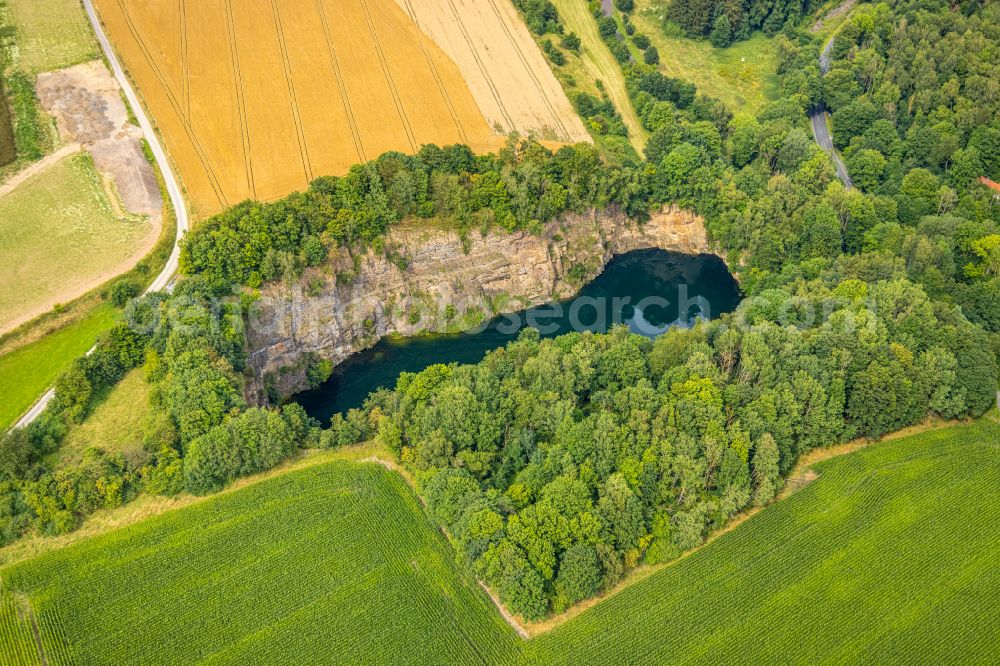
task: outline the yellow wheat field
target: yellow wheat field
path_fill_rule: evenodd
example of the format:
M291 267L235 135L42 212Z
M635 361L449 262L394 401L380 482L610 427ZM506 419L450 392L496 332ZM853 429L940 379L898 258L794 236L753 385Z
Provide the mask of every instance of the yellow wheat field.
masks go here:
M271 200L303 188L316 176L345 173L349 166L393 149L413 153L424 143L467 143L480 153L497 148L511 129L559 142L589 140L584 129L520 19L506 0L407 0L96 0L97 11L165 140L197 216L208 215L248 198Z

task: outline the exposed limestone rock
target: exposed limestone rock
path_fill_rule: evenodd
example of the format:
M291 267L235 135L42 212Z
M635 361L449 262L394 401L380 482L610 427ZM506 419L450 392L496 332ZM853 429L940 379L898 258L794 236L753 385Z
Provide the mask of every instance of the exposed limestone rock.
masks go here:
M407 224L396 226L386 240L387 253L369 252L353 259L345 250L332 257L323 270L309 270L296 285L274 284L263 288L258 311L248 320L249 364L254 376L247 389L252 402L264 401L264 377L269 375L275 388L283 397L305 388L307 359L318 357L338 363L389 334L413 335L430 330L466 329L497 312L509 312L572 296L581 286L598 275L613 256L649 247L695 254L712 252L701 219L686 210L668 209L641 225L615 211L567 217L546 226L542 234L494 232L484 237L473 231L464 242L454 232Z

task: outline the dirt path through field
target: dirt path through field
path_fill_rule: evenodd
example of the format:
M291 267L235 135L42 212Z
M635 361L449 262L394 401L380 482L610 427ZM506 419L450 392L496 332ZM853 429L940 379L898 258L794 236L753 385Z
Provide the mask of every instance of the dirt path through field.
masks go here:
M93 174L92 167L84 167L76 162L87 158L78 151L70 151L21 183L21 188L29 188L32 195L38 194L43 210L33 212L35 222L25 222L18 208L12 215L7 199L18 196L17 205L21 205L22 190L15 188L0 199L4 212L0 218L0 235L14 245L3 247L4 264L0 268L0 286L5 290L20 287L21 291L6 291L0 301L0 335L51 310L57 303L67 303L132 269L156 245L162 224L158 214L154 222L128 214L113 183L107 178L92 186L87 184L86 176L72 178L69 182L86 189L85 199L60 198L59 188L65 186L66 173L82 169ZM111 210L103 213L103 207L92 208L87 197L106 198ZM33 225L31 230L17 228L24 224ZM53 247L66 251L55 255Z
M163 201L156 175L142 148L142 131L132 123L118 84L100 60L38 75L36 90L41 106L55 118L64 147L0 185L0 201L13 201L4 197L37 195L46 208L41 222L63 221L45 232L54 236L32 241L23 225L40 211L7 210L5 232L8 244L2 250L12 253L0 275L12 283L2 283L4 288L21 287L23 293L5 292L14 298L0 299L8 308L0 313L0 335L63 303L71 301L130 269L152 250L159 236L163 219ZM81 173L100 173L100 187L93 187L93 198L79 202L78 210L68 211L66 195L56 193L66 175L66 163ZM58 241L68 243L59 266L46 266L53 262L49 245ZM83 149L93 158L93 167L69 161ZM30 182L30 193L17 189ZM103 210L92 219L84 213Z
M2 184L0 184L0 197L5 196L21 184L36 174L42 172L66 157L80 151L83 147L78 143L74 142L63 146L57 151L30 165L24 169L14 174Z

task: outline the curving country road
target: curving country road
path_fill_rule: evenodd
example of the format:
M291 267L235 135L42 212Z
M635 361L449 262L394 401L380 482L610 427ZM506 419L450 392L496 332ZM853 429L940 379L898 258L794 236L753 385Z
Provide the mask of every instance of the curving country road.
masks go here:
M99 43L110 67L126 97L136 118L163 177L176 219L176 235L172 251L162 271L152 282L145 293L149 293L169 289L179 266L180 240L189 229L189 218L187 208L178 183L171 169L169 161L157 135L142 106L101 25L91 0L83 0L84 7ZM13 428L23 428L37 419L44 411L55 395L54 389L50 388L15 424ZM93 353L93 346L86 354Z
M842 182L846 189L853 189L853 184L845 164L839 154L834 147L828 124L829 115L824 105L820 106L810 114L810 119L814 136L817 143L830 157L834 165L837 176ZM820 54L819 60L821 75L826 75L830 68L831 61L829 55L835 39L831 38Z

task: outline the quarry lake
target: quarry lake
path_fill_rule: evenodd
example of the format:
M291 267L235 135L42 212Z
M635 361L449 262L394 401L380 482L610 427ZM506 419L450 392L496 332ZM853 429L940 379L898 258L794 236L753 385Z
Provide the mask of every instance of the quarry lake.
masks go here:
M617 323L627 325L634 333L654 337L675 326L688 327L700 318L713 318L735 309L741 298L739 286L722 260L713 255L691 255L654 249L632 251L612 259L598 277L583 287L576 296L567 300L514 313L500 315L469 332L385 338L370 348L355 354L336 367L329 380L317 388L292 396L311 415L326 424L332 415L360 406L369 394L380 387L392 388L401 372L418 372L433 364L480 362L486 353L515 339L522 328L529 326L538 329L543 337L552 337L574 331L606 332Z

